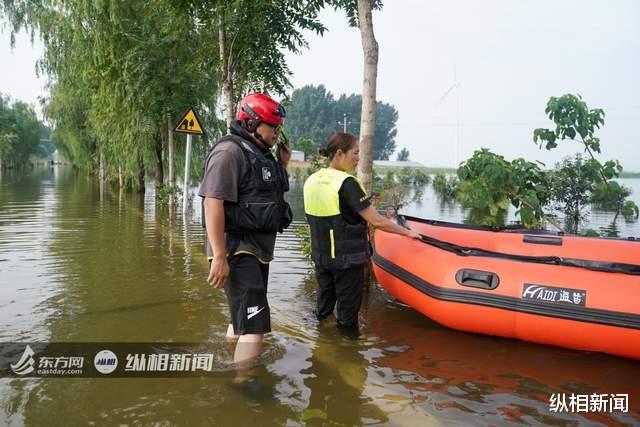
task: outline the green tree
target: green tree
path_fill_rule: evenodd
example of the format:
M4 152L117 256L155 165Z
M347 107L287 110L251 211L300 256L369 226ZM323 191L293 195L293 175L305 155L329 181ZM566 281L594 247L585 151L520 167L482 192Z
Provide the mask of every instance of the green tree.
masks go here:
M318 19L318 14L326 2L321 0L283 0L276 2L269 0L235 0L212 2L200 0L176 0L186 4L188 9L197 10L204 28L214 28L217 34L220 82L224 101L224 111L227 124L233 119L236 104L240 97L250 91L262 91L273 92L283 95L290 84L291 73L285 60L285 51L298 53L308 45L303 33L309 30L321 35L325 32L325 27Z
M293 148L303 152L305 155L305 159L315 153L315 144L313 140L309 138L300 138L297 142L293 144Z
M315 86L308 85L293 90L290 100L287 104L287 113L286 126L295 147L298 142L304 139L314 141L314 146L308 154L316 151L327 142L328 138L336 131L336 123L338 116L333 95L323 85Z
M379 101L377 100L375 112L375 128L373 142L373 160L388 160L391 155L395 151L396 145L395 138L397 134L397 130L396 126L398 118L398 111L390 104ZM349 132L357 135L361 134L360 124L357 119L361 116L362 106L362 96L353 94L348 96L342 94L336 102L336 109L339 115L336 119L336 124L345 113L347 117L352 120L349 126Z
M552 96L545 107L545 114L557 125L555 129L538 128L534 130L534 142L548 150L555 148L560 140L572 141L581 143L592 158L594 158L594 152L600 153L600 139L595 136L595 131L604 124L604 111L600 109L589 109L580 95L566 94L558 98Z
M383 179L382 184L381 193L379 199L383 206L388 207L392 207L396 213L404 207L411 203L419 203L422 199L426 185L429 183L429 176L418 169L403 167L397 173L392 170L387 171ZM379 183L375 180L376 184L375 187L378 187Z
M294 143L302 138L308 138L314 141L316 145L314 151L325 145L330 136L336 131L343 131L342 121L346 115L348 122L347 131L356 135L360 134L360 124L358 120L361 114L362 96L353 94L348 96L343 94L336 100L333 96L323 85L318 86L304 86L293 91L288 107L287 127ZM376 123L373 158L377 160L387 160L395 150L395 139L397 132L396 126L398 118L398 112L392 105L378 101L376 109Z
M410 155L409 150L405 149L407 148L402 148L400 152L397 155L397 161L409 161L409 157Z
M598 179L600 170L600 166L598 162L592 159L586 159L578 153L574 158L567 158L560 162L550 174L550 194L553 207L564 214L566 231L576 234L580 226L588 216L586 207L591 199L594 186Z
M547 176L538 164L530 162L520 158L509 162L502 157L484 148L475 152L471 158L462 163L457 172L461 185L459 198L463 206L471 210L471 215L475 222L486 225L497 226L503 226L509 203L517 208L516 214L520 216L522 222L525 227L539 227L544 225L545 220L553 220L546 217L542 208L547 204L549 196L548 191Z
M21 166L27 163L32 155L42 155L40 140L46 128L39 121L32 107L25 103L20 101L11 102L9 98L0 93L0 170L7 166Z
M523 159L517 159L511 162L485 149L478 151L457 170L461 183L460 199L464 206L470 208L475 219L484 224L501 225L509 202L516 207L523 224L528 227L542 226L546 219L561 229L553 217L544 215L544 207L550 205L564 213L567 230L576 234L586 215L585 207L589 202L617 212L613 223L621 212L626 219L632 220L638 216L638 208L634 203L625 199L631 194L613 180L621 175L622 167L618 161L610 160L603 163L596 159L595 153L600 153L600 139L594 134L604 123L604 112L600 109L589 109L580 96L568 94L559 98L551 97L545 111L555 125L555 129L538 128L534 130L533 141L548 150L555 148L561 140L578 142L587 154L587 158L577 155L572 159L566 159L557 165L554 171L548 173L540 170L539 166Z
M555 129L537 128L534 132L534 142L549 150L555 148L560 141L578 142L589 156L588 160L578 156L572 161L565 160L554 172L552 183L553 198L567 216L566 221L571 231L575 233L585 216L583 208L586 203L591 202L616 212L614 224L621 212L630 221L639 208L631 201L625 199L629 196L619 184L612 180L619 177L622 172L622 165L616 160L610 160L602 163L595 157L595 153L601 154L601 140L596 136L596 132L604 123L605 112L600 108L590 109L580 95L566 94L558 98L550 97L545 112L555 125Z
M638 217L640 212L638 207L634 202L626 199L632 194L632 190L614 181L607 183L602 183L596 184L592 192L590 202L597 208L604 210L616 212L611 225L615 226L619 216L622 215L626 222L634 222Z
M122 181L122 174L139 177L139 187L144 188L145 163L154 165L157 184L162 184L164 176L164 150L168 149L171 159L174 119L189 105L200 106L213 104L215 100L215 66L211 66L211 58L215 58L216 45L205 29L199 28L198 18L189 11L176 6L171 0L153 2L95 2L88 0L53 0L20 2L8 0L4 4L14 31L24 26L39 31L43 38L45 50L42 66L51 83L51 97L44 111L55 126L53 140L75 165L90 171L100 170L100 175L118 172ZM199 49L184 49L185 39ZM201 108L207 122L209 109ZM171 160L169 167L171 181L174 164Z
M442 200L455 200L458 195L460 182L456 176L448 176L448 177L441 173L439 173L434 177L433 182L433 186L436 193Z
M54 140L77 166L109 175L117 172L122 183L123 175L137 177L139 187L143 189L145 172L154 168L158 186L164 182L165 158L169 156L169 181L172 186L174 163L182 155L173 151L175 120L190 106L195 107L204 121L211 140L227 129L217 118L216 103L219 94L224 94L227 117L232 114L238 95L249 90L263 89L283 94L289 83L290 72L284 59L284 51L298 51L307 45L302 32L308 29L320 34L324 29L316 14L326 2L287 0L279 2L238 0L214 3L194 0L160 0L153 2L96 2L92 0L5 0L2 7L11 22L13 32L24 27L42 34L45 50L42 67L51 84L51 98L45 111L55 126ZM207 144L196 144L194 158L203 157ZM198 177L201 162L194 161L193 166Z

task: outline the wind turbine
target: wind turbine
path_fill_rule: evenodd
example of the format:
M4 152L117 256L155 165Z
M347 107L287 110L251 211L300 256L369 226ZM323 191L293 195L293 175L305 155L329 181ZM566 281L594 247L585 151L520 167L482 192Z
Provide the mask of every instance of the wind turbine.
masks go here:
M440 104L453 92L455 91L456 97L456 141L455 164L456 169L459 165L461 154L461 127L460 116L461 106L460 87L461 85L457 78L457 72L455 63L454 61L453 72L454 82L443 94L435 104L434 109L437 109Z

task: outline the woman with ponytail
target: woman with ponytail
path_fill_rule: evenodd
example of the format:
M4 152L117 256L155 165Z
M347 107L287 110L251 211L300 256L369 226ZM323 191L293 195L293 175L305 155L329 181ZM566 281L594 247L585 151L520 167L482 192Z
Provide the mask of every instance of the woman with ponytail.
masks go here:
M364 267L371 255L371 247L368 240L368 224L385 231L402 235L412 238L420 238L419 233L402 227L379 214L371 204L370 198L359 180L350 174L356 169L359 158L358 140L354 135L347 133L336 133L330 138L326 147L320 149L319 154L330 159L330 165L311 175L304 184L304 201L305 211L311 230L311 255L316 267L318 290L316 316L321 320L331 315L337 304L337 326L344 330L358 331L358 313L360 308L364 283Z

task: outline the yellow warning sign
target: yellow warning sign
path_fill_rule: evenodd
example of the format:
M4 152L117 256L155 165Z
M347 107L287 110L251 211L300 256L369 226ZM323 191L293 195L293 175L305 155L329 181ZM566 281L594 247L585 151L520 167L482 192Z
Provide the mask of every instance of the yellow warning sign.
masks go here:
M177 125L175 129L176 132L183 133L200 135L204 135L204 129L198 117L193 108L190 108L184 115Z

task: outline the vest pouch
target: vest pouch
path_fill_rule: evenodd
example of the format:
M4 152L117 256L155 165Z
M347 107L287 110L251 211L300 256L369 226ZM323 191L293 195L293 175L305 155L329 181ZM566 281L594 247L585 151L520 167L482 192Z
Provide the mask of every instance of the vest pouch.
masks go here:
M285 200L281 217L280 229L278 231L282 232L284 229L288 228L291 223L293 220L293 213L291 207Z
M236 224L239 229L251 231L276 232L280 230L281 213L277 202L273 201L267 202L249 202L237 210Z
M346 257L345 261L347 265L357 265L366 263L372 254L372 250L367 233L367 226L364 222L356 225L350 224L345 224L344 231L344 236L343 243Z

